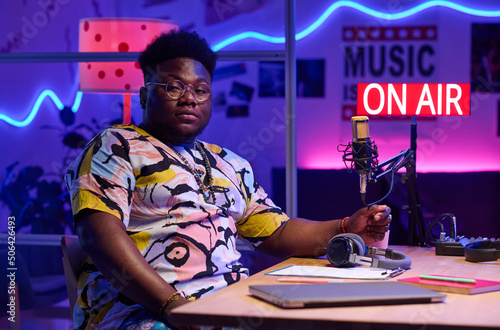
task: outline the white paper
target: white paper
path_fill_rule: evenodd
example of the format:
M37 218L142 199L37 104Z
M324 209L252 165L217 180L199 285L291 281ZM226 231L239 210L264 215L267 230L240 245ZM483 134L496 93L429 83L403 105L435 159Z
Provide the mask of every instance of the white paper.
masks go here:
M391 271L386 269L365 267L341 268L314 266L301 266L293 265L284 268L266 273L267 275L290 276L315 277L323 277L349 279L368 279L372 280L377 279L388 279Z

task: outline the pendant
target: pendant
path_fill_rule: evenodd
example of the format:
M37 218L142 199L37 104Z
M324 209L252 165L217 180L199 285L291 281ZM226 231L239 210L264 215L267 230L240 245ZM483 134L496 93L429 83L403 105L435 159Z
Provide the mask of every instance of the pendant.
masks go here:
M206 202L208 202L210 195L208 191L206 191L203 187L202 191L203 197Z

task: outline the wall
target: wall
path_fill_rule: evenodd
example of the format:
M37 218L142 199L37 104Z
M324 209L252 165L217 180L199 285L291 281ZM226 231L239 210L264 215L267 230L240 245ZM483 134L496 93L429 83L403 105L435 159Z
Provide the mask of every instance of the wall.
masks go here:
M433 238L439 237L441 229L440 222L446 235L453 237L451 214L456 218L456 236L500 238L500 223L497 219L500 211L500 204L496 203L500 198L500 172L419 173L416 180L417 192L423 217L429 230L427 243L431 244ZM344 169L340 170L298 169L298 213L300 217L320 220L339 219L351 214L362 206L359 188L352 184L352 175ZM408 210L408 185L402 181L402 175L397 173L391 188L391 176L387 175L377 182L367 186L366 203L372 203L392 191L383 202L391 207L392 220L390 228L389 244L406 245L410 243L411 223ZM276 202L285 204L285 191L281 183L285 177L285 169L273 169L273 187L276 194ZM316 193L318 182L335 182L330 187L319 194ZM427 224L436 221L432 227ZM421 231L422 237L427 234Z
M297 101L297 150L299 167L313 169L340 169L344 167L337 146L351 141L351 131L348 113L344 108L353 105L352 94L345 91L358 82L470 82L478 76L471 72L472 23L500 24L500 17L477 17L441 7L427 9L406 19L387 20L373 17L352 8L341 7L335 10L318 29L296 43L298 60L324 60L324 71L317 71L309 77L320 83L311 90L323 96L298 96ZM54 52L77 52L78 20L83 17L128 16L174 19L184 29L198 31L214 45L238 33L250 30L274 36L282 36L284 28L283 2L274 0L237 1L163 0L87 2L72 0L11 2L3 6L0 30L1 53ZM283 73L276 63L249 62L220 62L218 68L225 69L214 82L214 95L225 98L226 104L214 104L212 122L200 138L226 146L250 160L262 185L271 193L271 169L285 166L284 96L258 96L277 87L266 85L264 78L276 74L274 82L279 83ZM498 92L472 90L471 117L454 117L434 119L418 119L417 172L451 172L498 171L500 167L500 139L498 135ZM13 172L16 176L22 166L40 165L45 171L44 180L58 182L67 162L76 153L61 143L65 134L75 131L89 138L102 127L120 116L122 98L117 95L84 94L73 125L66 126L59 120L60 112L49 97L44 100L32 123L23 128L14 127L0 120L0 136L1 146L0 171L19 161ZM76 63L38 63L12 64L0 63L4 79L0 95L0 113L16 119L27 118L39 94L47 88L53 90L65 106L73 105L78 87L78 72ZM424 58L424 66L432 65L436 68L428 77L407 68L401 75L393 75L387 68L380 76L346 74L345 52L348 47L361 46L367 49L372 46L378 57L384 45L388 49L397 45L404 49L403 63L409 64L408 49L419 49L425 43L432 45L433 55ZM409 40L376 42L346 41L342 33L344 27L374 27L380 29L404 26L435 26L437 31L436 39L428 41ZM385 159L409 147L409 118L389 120L371 120L371 135L378 145L381 159ZM311 25L334 1L314 1L296 0L296 29L299 33ZM387 13L402 12L425 1L368 1L366 6ZM284 46L246 38L221 50L281 50ZM5 231L5 223L11 211L3 204L0 208L0 231ZM496 10L500 8L489 1L475 1L474 8ZM141 113L137 98L133 96L133 116L136 123L140 122ZM233 114L248 108L248 116L228 116L228 106L238 106ZM386 55L387 65L396 66L397 62ZM9 182L4 172L1 182ZM30 191L31 197L36 199L36 191ZM374 63L381 64L379 56ZM353 175L353 185L358 180Z

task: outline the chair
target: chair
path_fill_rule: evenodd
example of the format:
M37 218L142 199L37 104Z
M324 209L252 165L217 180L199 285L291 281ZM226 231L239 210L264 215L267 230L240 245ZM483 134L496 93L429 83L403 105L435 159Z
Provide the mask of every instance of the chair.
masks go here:
M61 245L63 257L63 266L68 294L71 316L75 305L78 297L77 292L77 282L80 268L84 261L86 256L80 245L79 240L77 236L61 236Z

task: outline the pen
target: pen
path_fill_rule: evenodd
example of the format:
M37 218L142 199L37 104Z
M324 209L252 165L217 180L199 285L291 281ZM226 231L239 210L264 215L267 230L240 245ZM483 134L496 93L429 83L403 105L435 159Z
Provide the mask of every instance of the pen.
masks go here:
M431 275L420 275L420 279L424 279L435 280L453 282L457 282L464 283L475 284L476 281L473 279L458 278L452 277L437 276Z
M317 278L291 277L287 277L283 278L281 277L277 279L277 280L281 282L298 283L343 283L343 280L339 280L322 278Z
M381 275L387 275L392 278L393 277L395 277L401 274L407 270L400 267L399 267L395 269L389 271L389 270L384 271Z

